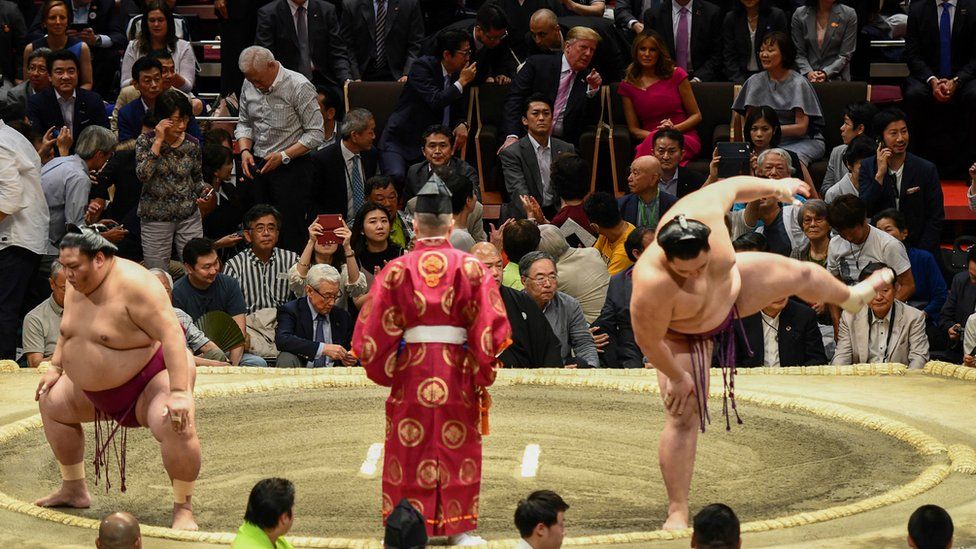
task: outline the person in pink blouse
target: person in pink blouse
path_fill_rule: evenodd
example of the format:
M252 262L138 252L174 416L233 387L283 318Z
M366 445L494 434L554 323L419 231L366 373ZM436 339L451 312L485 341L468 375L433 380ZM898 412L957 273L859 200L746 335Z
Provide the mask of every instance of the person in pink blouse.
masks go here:
M701 115L685 70L675 65L661 36L653 30L636 36L632 48L632 61L626 71L624 81L619 84L618 91L622 98L624 112L631 135L642 142L636 148L635 158L652 154L654 134L660 129L672 128L683 133L685 142L685 154L681 166L701 153L701 141L694 128L701 122Z

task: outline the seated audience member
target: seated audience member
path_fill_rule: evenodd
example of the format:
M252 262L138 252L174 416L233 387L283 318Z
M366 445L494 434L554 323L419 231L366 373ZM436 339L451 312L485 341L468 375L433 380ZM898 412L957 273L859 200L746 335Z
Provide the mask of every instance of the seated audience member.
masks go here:
M857 15L854 8L832 0L806 3L793 13L790 27L794 45L797 51L797 71L811 82L844 81L851 81L851 60L855 52L858 29ZM830 32L825 31L829 21Z
M652 31L635 39L631 51L631 62L627 69L625 80L619 84L617 93L622 96L623 110L631 136L640 142L636 148L636 157L653 154L654 138L659 130L672 129L683 134L684 142L684 163L701 154L701 140L694 128L701 122L701 114L690 84L688 73L671 58L663 39L657 32Z
M643 368L643 355L635 340L631 322L630 309L633 281L632 266L625 270L611 277L603 306L598 317L593 324L608 336L608 345L604 348L603 361L608 368ZM638 227L625 239L625 248L629 259L635 264L646 247L654 240L654 228Z
M193 322L189 315L178 307L172 307L185 333L187 348L194 354L194 362L196 366L224 366L229 364L229 360L224 352L205 335ZM157 268L148 269L163 285L172 302L173 278L167 271Z
M318 150L330 145L338 144L341 139L339 129L341 101L338 92L327 86L320 85L316 87L317 97L317 101L323 120L324 137L322 143L318 146Z
M531 196L541 206L543 214L553 215L559 206L554 187L551 180L552 163L564 154L576 152L573 145L552 136L553 116L550 101L542 94L537 93L529 97L522 109L521 123L527 133L513 145L504 149L498 154L509 202L505 206L503 217L525 217L526 213L522 198Z
M660 162L653 156L643 156L635 159L631 164L629 176L627 180L629 193L617 199L620 214L625 221L637 227L656 227L661 216L679 199L675 196L660 190L659 185L662 173Z
M745 140L752 145L753 153L756 157L764 151L768 149L780 147L783 140L783 128L780 123L780 117L776 110L767 105L748 109L743 127ZM816 189L806 165L795 151L782 147L791 156L791 165L797 170L794 176L807 182L811 189Z
M65 0L45 0L33 23L27 38L32 41L23 49L25 73L27 66L26 61L35 50L46 48L53 52L66 52L71 54L76 60L78 68L78 78L82 89L92 90L93 81L92 58L91 46L80 39L78 35L70 36L69 31L69 25L72 21L72 6Z
M503 260L499 251L490 242L482 242L474 245L469 251L484 264L498 285L512 330L512 344L498 357L507 368L562 367L561 344L537 304L527 295L502 284Z
M366 277L361 274L351 243L351 232L344 222L342 226L334 230L339 242L320 244L317 239L324 233L322 226L315 221L308 228L309 239L299 259L288 270L289 287L296 296L305 296L306 276L312 265L323 264L330 265L340 272L339 296L333 306L349 311L353 305L352 300L365 295L368 289Z
M297 262L299 256L291 251L276 247L282 220L280 213L273 207L266 204L257 204L248 211L243 218L244 235L249 247L232 258L224 266L223 273L237 280L243 294L248 313L267 308L276 308L292 298L286 273L290 267Z
M732 241L733 248L736 253L749 252L768 252L768 242L763 233L751 231L739 236Z
M374 277L383 267L390 260L400 256L404 251L390 241L390 227L391 217L388 210L373 202L366 202L357 213L351 231L351 246L354 252L361 275L366 277L367 286L371 285ZM354 299L357 310L361 305L366 296L362 295Z
M128 512L116 512L105 517L100 523L98 537L96 541L96 549L140 549L142 545L140 526L138 520Z
M125 26L125 36L130 41L134 41L139 39L142 33L142 22L145 16L141 13L137 13L131 17ZM173 13L175 33L178 39L191 40L189 29L189 23L181 14ZM177 0L165 0L166 5L172 10L175 7ZM129 14L134 13L130 9Z
M486 241L488 237L485 231L483 219L484 207L477 197L479 183L477 177L473 180L466 175L466 169L462 169L460 178L470 182L473 190L471 195L472 199L470 210L466 212L463 220L455 214L455 229L465 230L474 242L481 242ZM412 220L415 214L417 197L415 196L406 202L404 210L401 214L412 236ZM435 170L445 182L449 174L457 173L449 164Z
M544 252L535 251L527 253L519 262L519 269L525 293L539 306L561 343L562 363L570 367L599 367L599 361L596 344L584 317L578 301L574 298L558 290L558 278L555 260Z
M139 37L135 40L129 41L122 59L121 70L120 89L132 83L129 79L131 72L133 82L137 77L132 69L136 61L154 51L165 50L170 52L174 59L176 69L172 86L183 92L188 93L193 89L198 68L192 45L187 39L177 38L173 10L164 0L151 0L145 4Z
M442 28L427 39L423 51L423 55L437 55L436 46L440 36L446 32L459 31L466 33L470 38L471 51L470 62L477 65L477 74L472 85L479 86L487 81L505 85L509 84L516 71L519 62L513 53L510 42L522 38L509 35L507 18L503 10L493 3L486 2L478 9L475 17L458 20Z
M312 201L318 214L340 214L348 221L353 219L366 200L365 182L377 173L378 153L373 146L375 138L375 118L367 109L357 108L349 111L345 116L340 126L340 140L338 144L325 147L310 153L316 181L323 182L313 190Z
M850 286L857 281L859 274L871 263L881 263L891 268L897 277L896 299L904 302L914 294L915 285L910 262L904 246L896 239L885 232L869 224L866 215L864 203L857 197L852 195L842 195L828 206L828 219L830 226L839 234L831 238L828 248L827 270Z
M707 177L693 170L681 167L684 160L684 137L679 131L667 127L656 132L654 138L652 155L659 161L662 170L659 186L660 190L667 193L680 198L702 187Z
M596 105L598 93L602 83L602 77L590 65L600 40L599 34L591 29L577 26L567 33L562 56L538 55L529 57L517 74L510 87L505 105L503 128L507 136L502 148L515 144L528 131L522 121L528 109L528 99L535 94L541 94L551 108L552 118L552 135L570 144L577 144L585 126L594 122L591 105Z
M898 210L891 208L882 211L875 215L872 222L875 226L901 241L906 247L915 283L915 292L906 303L921 310L926 316L928 325L934 326L938 324L939 314L946 300L947 294L947 287L936 259L929 251L909 245L906 241L909 233L904 215Z
M559 549L562 545L565 533L564 518L569 506L557 493L549 490L540 490L530 493L527 498L519 501L516 508L514 520L521 538L516 549Z
M220 143L205 143L202 149L202 166L203 180L213 188L213 200L200 205L204 236L215 240L215 246L221 250L221 256L225 258L233 256L244 239L242 228L242 220L246 212L245 205L246 198L231 173L234 168L233 151Z
M590 222L585 213L583 202L590 189L591 171L589 164L576 153L563 153L553 160L550 176L550 182L559 200L559 209L549 222L560 227L570 218L585 230L592 231Z
M392 178L385 175L376 175L366 180L364 189L366 200L383 206L388 212L393 220L390 229L390 240L396 245L403 249L407 249L414 238L411 219L405 212L399 208L399 194Z
M772 32L764 36L759 54L764 71L752 76L745 82L733 105L733 110L741 116L747 116L750 110L765 106L771 107L777 114L782 125L782 140L779 146L796 153L803 164L807 165L823 157L826 148L821 133L824 123L820 103L815 91L809 81L796 72L796 52L792 40L783 32Z
M732 10L725 14L723 26L723 57L725 76L735 84L741 84L748 78L761 70L759 49L763 38L767 33L775 31L788 32L788 23L785 13L770 0L737 0L733 2Z
M976 312L967 319L964 328L964 335L962 339L963 358L962 361L963 365L971 368L976 367Z
M257 549L261 548L284 549L291 549L292 545L284 536L292 527L294 518L295 488L291 481L281 478L268 478L260 481L253 487L250 493L244 517L244 522L239 528L231 545L232 549Z
M512 46L515 54L521 59L526 59L529 55L526 42L514 38L525 36L530 30L530 20L535 13L542 9L554 11L559 9L560 0L493 0L505 13L508 24L508 32L513 37Z
M691 542L691 548L708 549L720 548L725 549L739 549L742 545L739 520L732 509L726 505L719 503L715 503L702 508L695 516L693 520L693 530Z
M167 74L167 64L172 65L172 59L164 59L166 52L154 52L148 56L142 57L138 61L146 60L144 64L137 63L132 66L133 88L138 94L134 99L119 107L117 122L120 140L126 140L136 138L142 133L140 125L146 114L155 112L156 101L165 93L172 89L184 96L190 105L186 132L198 140L202 142L202 132L195 117L197 99L196 99L168 83ZM156 67L160 70L159 75L155 71Z
M801 227L806 240L802 245L793 248L791 258L803 261L810 261L816 263L825 268L827 264L828 248L831 236L831 227L828 220L828 204L822 200L812 199L804 202L797 210L797 221Z
M722 29L723 17L721 8L710 2L704 2L692 4L686 2L682 4L674 0L663 0L655 13L653 10L644 10L644 35L654 30L661 36L675 65L685 70L692 81L723 81L722 66ZM684 18L689 34L684 44L680 38L681 27Z
M305 278L306 286L304 297L279 305L275 342L280 353L277 359L277 367L325 367L338 365L355 366L357 358L349 352L354 321L347 311L334 306L340 294L340 273L329 264L317 264L310 268Z
M744 333L737 332L737 364L741 367L777 367L821 365L827 363L822 337L817 321L817 314L814 309L803 303L788 298L784 298L768 305L758 313L741 319ZM746 341L741 341L744 334Z
M455 135L446 125L436 124L426 129L423 134L421 143L424 160L410 166L407 172L404 187L404 197L406 202L414 197L427 182L436 168L447 167L459 173L470 180L476 189L479 185L477 171L463 159L453 156L455 149Z
M161 67L161 78L160 87L161 93L173 88L184 94L191 103L193 115L198 117L203 111L203 102L192 94L179 89L175 84L177 77L176 67L172 52L167 49L158 49L150 52L145 56L159 61ZM139 98L139 92L133 83L122 88L119 92L111 117L116 120L122 108ZM199 133L194 119L194 132Z
M379 143L381 171L401 183L409 166L422 160L423 156L417 146L422 142L422 133L433 124L442 124L449 127L454 135L456 148L462 148L467 137L468 127L465 121L467 104L464 100L466 89L475 79L478 67L467 62L473 50L470 36L462 31L450 31L441 34L436 49L438 55L420 57L411 66L407 81L390 116Z
M963 353L973 355L972 348L961 348L965 325L970 317L976 310L976 246L970 248L967 257L967 269L955 275L952 279L946 301L939 315L939 326L941 331L948 336L948 348L946 352L946 360L955 363L961 363Z
M584 206L588 218L591 222L591 227L597 231L599 236L594 246L603 256L611 275L615 275L633 264L628 258L625 249L624 243L628 235L634 230L635 226L622 218L615 199L610 194L603 192L592 193L586 200Z
M578 300L587 323L592 323L598 317L606 299L610 276L606 265L599 251L591 247L577 248L570 247L565 237L557 226L548 224L540 226L540 241L538 249L556 259L556 267L560 273L559 278L559 287L560 291Z
M873 137L872 125L874 116L878 113L877 107L869 101L859 101L850 104L846 107L843 116L843 122L840 128L840 134L843 142L832 149L829 156L826 172L820 188L820 195L825 196L829 189L835 185L849 170L842 159L847 148L856 137L864 135L869 138Z
M108 128L109 123L101 97L96 93L78 86L79 63L77 59L69 50L58 50L47 56L47 68L51 78L52 86L30 97L27 103L27 112L31 125L42 133L53 127L57 129L65 127L70 128L72 136L80 136L83 129L89 126L96 125Z
M437 169L438 175L451 193L453 228L449 236L449 241L454 248L467 252L477 242L468 229L470 218L477 202L471 180L466 177L446 167Z
M909 234L907 244L938 254L943 223L945 216L942 186L935 164L908 152L909 132L904 114L896 109L889 109L879 113L874 119L874 132L883 143L875 158L868 158L862 161L859 182L860 197L864 201L869 217L886 208L896 208L904 214Z
M51 295L24 316L22 335L22 350L28 366L32 368L37 368L42 361L50 361L60 334L60 326L63 310L67 279L60 262L55 260L51 263L49 281Z
M345 43L341 38L338 17L340 7L329 1L312 0L289 4L287 0L274 0L258 7L256 32L253 43L275 52L278 59L284 67L302 75L315 85L325 85L337 91L351 78L350 64Z
M794 204L782 204L771 197L758 200L759 207L758 211L759 217L763 224L765 236L769 242L771 252L789 256L793 247L801 247L806 241L798 216L798 207ZM756 163L757 175L771 179L781 179L792 177L796 170L791 163L791 158L785 149L778 148L772 148L764 151L758 155Z
M348 49L351 76L352 80L375 81L394 81L405 82L412 65L421 54L425 34L423 14L418 0L400 0L393 11L385 11L381 32L377 35L376 5L370 0L345 0L342 5L339 32Z
M838 365L869 363L895 363L906 364L912 369L922 369L929 358L929 344L926 337L925 316L922 312L894 298L898 285L897 279L893 285L887 284L865 308L855 315L845 311L840 318L836 351L832 363ZM882 263L872 262L861 272L860 281L877 271L890 268Z
M870 136L862 135L854 138L846 145L841 158L841 163L844 167L844 174L837 182L824 192L824 200L829 204L838 197L845 194L860 196L861 168L863 160L875 157L877 150L876 143Z
M523 219L504 223L502 230L502 249L508 262L504 269L503 276L503 285L518 290L524 289L519 266L522 257L530 252L537 250L541 240L541 233L537 224L530 220Z
M614 28L610 21L600 16L573 15L568 2L563 2L563 15L557 17L555 12L547 8L539 9L533 12L529 20L529 33L524 35L523 44L527 51L527 58L536 55L558 55L563 52L565 37L571 28L579 26L595 31L600 38L599 45L590 64L604 79L607 84L620 81L624 72L624 63L629 45ZM605 3L597 0L585 0L571 4L583 7L583 3L590 2L585 8L592 8Z
M25 73L23 82L6 91L5 97L0 96L0 105L9 108L16 106L19 111L26 112L28 99L34 95L43 91L51 86L51 79L47 69L47 57L52 51L48 48L44 47L33 51L27 56Z
M212 240L204 238L193 238L187 243L182 252L183 267L186 275L175 283L173 289L173 305L186 312L194 322L207 313L213 311L220 311L232 317L245 336L247 332L245 321L247 309L240 286L235 279L225 274L218 272L220 263ZM240 345L231 349L221 349L229 355L231 365L266 367L267 363L260 357L244 352L244 346Z
M954 527L951 517L944 509L936 505L929 504L920 506L910 517L908 525L908 539L909 547L913 549L949 549L953 546Z

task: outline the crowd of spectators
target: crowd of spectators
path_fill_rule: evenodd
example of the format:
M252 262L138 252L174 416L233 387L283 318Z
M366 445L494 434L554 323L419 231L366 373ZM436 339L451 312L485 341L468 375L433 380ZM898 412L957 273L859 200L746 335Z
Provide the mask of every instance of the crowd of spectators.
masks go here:
M447 11L410 0L299 0L214 1L221 39L221 95L215 103L204 92L191 34L201 32L173 1L45 0L34 13L13 10L4 1L0 101L0 266L9 282L0 289L0 355L33 367L52 354L66 283L55 256L67 224L96 224L120 249L120 255L156 270L182 320L199 363L306 366L353 365L347 333L384 263L412 248L415 194L432 176L441 178L452 192L452 245L478 255L497 275L512 324L529 341L503 356L507 366L643 367L629 321L630 274L659 221L677 200L704 185L721 184L722 160L698 132L703 118L692 87L698 82L730 81L742 84L729 114L752 153L747 172L762 177L804 179L813 195L794 205L766 199L736 206L729 214L730 233L741 253L766 251L818 263L849 284L884 265L898 277L861 316L843 315L834 307L791 299L744 320L748 367L901 360L916 369L932 356L974 365L976 255L959 274L943 257L944 201L940 174L959 169L930 154L931 120L955 106L960 127L973 128L976 57L958 36L971 29L968 0L945 4L919 0L905 13L872 13L827 0L798 7L770 2L493 0L461 3ZM845 107L840 128L827 127L816 84L859 78L866 35L906 39L905 111L860 100ZM634 148L629 170L597 191L582 135L597 119L613 83ZM469 164L471 90L490 84L507 86L495 123L499 144L495 175ZM404 86L381 119L365 108L344 109L345 84L356 81L398 81ZM954 159L973 177L973 134L956 135ZM501 208L488 208L485 178L501 180ZM815 181L809 166L824 159L828 173ZM232 124L207 120L216 111L237 115ZM707 173L696 172L688 162L711 157ZM828 152L824 137L835 133L842 143Z

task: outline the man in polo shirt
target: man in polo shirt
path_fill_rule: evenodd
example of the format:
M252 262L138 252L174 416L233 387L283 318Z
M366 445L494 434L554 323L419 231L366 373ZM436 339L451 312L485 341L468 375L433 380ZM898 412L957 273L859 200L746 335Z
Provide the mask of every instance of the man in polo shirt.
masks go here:
M52 293L50 297L41 303L26 315L23 326L23 353L29 367L36 368L42 361L49 360L53 355L60 331L66 287L66 276L60 263L55 260L50 267L51 272L49 282Z
M294 252L276 247L282 222L281 216L277 209L267 204L257 204L246 212L243 220L245 238L250 247L230 259L223 270L224 274L235 279L240 285L249 314L261 309L275 308L296 297L289 289L287 275L289 267L300 259Z

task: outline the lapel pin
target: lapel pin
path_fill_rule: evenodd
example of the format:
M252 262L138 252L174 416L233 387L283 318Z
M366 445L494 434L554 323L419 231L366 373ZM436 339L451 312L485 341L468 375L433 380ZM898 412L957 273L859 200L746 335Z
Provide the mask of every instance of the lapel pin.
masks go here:
M785 331L789 332L790 330L791 332L792 327L789 325L788 324L785 328Z

